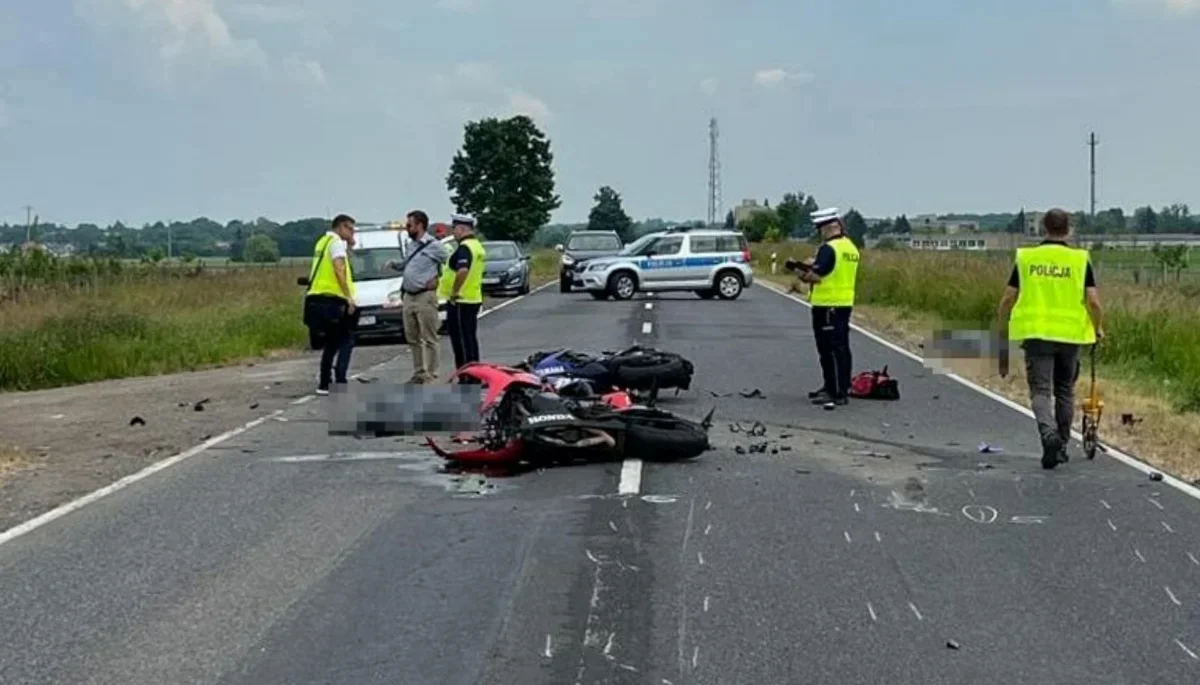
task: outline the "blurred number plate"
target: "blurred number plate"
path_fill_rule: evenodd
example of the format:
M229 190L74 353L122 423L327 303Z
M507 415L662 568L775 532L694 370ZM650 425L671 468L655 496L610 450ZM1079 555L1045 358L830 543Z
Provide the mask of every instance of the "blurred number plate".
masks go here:
M499 283L499 278L486 278L482 280L482 284L489 285L494 285Z
M360 319L359 324L363 326L368 326L376 324L376 316L362 316Z

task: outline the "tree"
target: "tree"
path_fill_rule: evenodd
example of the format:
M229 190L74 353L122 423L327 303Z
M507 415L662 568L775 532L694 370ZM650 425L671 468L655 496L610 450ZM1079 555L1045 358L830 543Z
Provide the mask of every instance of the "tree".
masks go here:
M749 242L760 242L773 232L777 235L782 233L778 216L774 210L768 209L761 209L752 213L739 227Z
M1006 225L1006 232L1012 234L1017 234L1024 233L1025 229L1026 219L1023 207L1020 212Z
M1134 214L1133 219L1133 229L1135 233L1146 234L1151 234L1157 232L1157 216L1153 209L1149 206L1145 206L1137 209Z
M612 188L608 186L602 186L593 198L596 203L589 213L587 230L616 231L624 243L632 241L633 221L623 209L621 196Z
M446 181L456 211L475 214L480 232L492 239L507 239L527 243L539 228L548 223L551 212L561 206L561 199L555 192L553 157L548 140L528 116L518 115L507 119L488 118L465 124L462 149L454 155Z
M896 219L894 227L894 232L898 234L911 234L912 230L911 226L906 216L902 214Z
M242 257L244 262L257 263L272 263L280 261L280 255L277 243L268 235L264 233L257 233L246 240Z
M734 212L731 210L729 210L726 215L724 225L725 229L731 229L731 230L736 228L736 222Z
M778 215L781 229L784 235L790 236L799 235L809 235L812 231L811 214L819 208L813 196L807 196L802 190L795 193L785 193L782 199L775 209Z
M865 220L857 210L851 209L843 218L846 234L860 249L864 244L864 239L867 232L867 226Z

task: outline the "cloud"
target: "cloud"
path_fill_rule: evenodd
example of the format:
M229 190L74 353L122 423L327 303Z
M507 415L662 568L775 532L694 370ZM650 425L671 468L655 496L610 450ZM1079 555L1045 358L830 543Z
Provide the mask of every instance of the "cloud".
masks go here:
M459 63L448 73L437 73L431 76L432 90L441 107L452 116L468 119L484 116L525 114L539 123L545 123L553 117L553 113L545 102L524 89L505 82L491 64L478 61Z
M233 6L233 11L242 18L272 24L296 22L306 18L307 14L304 8L298 5L288 4L240 3Z
M540 123L544 123L550 120L552 114L545 102L540 99L523 92L510 92L509 97L509 109L515 114L523 114Z
M713 95L717 92L718 83L716 79L711 77L703 79L700 83L700 89L708 95Z
M800 83L807 83L814 79L812 75L806 72L791 72L782 68L778 67L774 68L762 69L754 73L753 80L757 85L765 87L774 87L788 81L794 81Z
M1200 13L1200 0L1112 0L1113 4L1125 6L1141 6L1166 11L1169 15L1184 16Z

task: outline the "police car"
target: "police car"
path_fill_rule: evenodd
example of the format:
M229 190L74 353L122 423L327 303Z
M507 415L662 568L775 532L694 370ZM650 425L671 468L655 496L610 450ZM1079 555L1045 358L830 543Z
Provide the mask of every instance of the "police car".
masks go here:
M594 299L603 300L609 297L619 300L628 300L638 291L670 292L675 291L692 291L705 300L715 297L727 300L737 299L745 287L754 282L748 241L741 232L724 229L680 227L646 235L625 247L618 255L591 259L575 264L571 273L573 287L587 291Z

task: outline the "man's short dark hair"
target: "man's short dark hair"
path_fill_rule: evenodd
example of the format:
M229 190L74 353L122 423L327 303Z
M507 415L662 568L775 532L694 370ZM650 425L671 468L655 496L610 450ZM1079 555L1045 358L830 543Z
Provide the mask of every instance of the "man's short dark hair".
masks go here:
M1043 227L1047 235L1057 237L1068 236L1070 224L1070 218L1068 213L1061 209L1056 208L1047 211L1042 220Z
M355 224L356 222L354 218L347 214L338 214L333 220L331 225L334 230L346 224Z
M407 214L407 217L411 219L423 228L427 229L429 224L429 217L423 210L413 210Z

